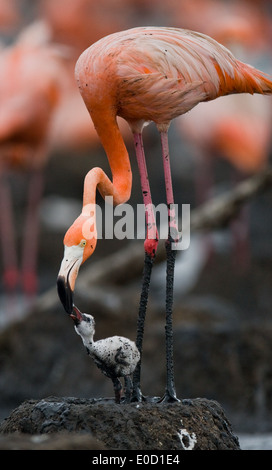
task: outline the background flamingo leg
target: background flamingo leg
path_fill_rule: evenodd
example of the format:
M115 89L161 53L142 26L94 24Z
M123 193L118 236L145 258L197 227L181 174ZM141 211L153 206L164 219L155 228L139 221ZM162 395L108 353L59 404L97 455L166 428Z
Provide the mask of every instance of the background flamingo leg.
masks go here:
M142 282L142 287L139 307L137 329L136 345L140 353L141 357L137 365L133 375L133 390L132 401L141 401L144 397L142 396L140 384L142 349L144 332L144 328L148 299L150 282L153 264L157 249L158 241L158 233L156 225L155 217L147 171L142 138L142 133L134 133L134 141L138 166L140 175L141 184L143 199L145 207L146 223L146 238L144 244L145 251L144 266Z
M22 255L22 286L23 290L27 295L31 296L36 294L38 288L37 269L38 242L39 226L39 209L44 187L44 174L42 170L34 170L31 174L30 178L25 224Z
M0 180L0 211L1 215L0 232L3 266L3 281L5 290L10 294L14 292L18 284L19 278L19 274L16 250L16 239L14 227L11 192L7 181L4 175L1 175Z
M233 265L237 271L243 274L246 270L250 268L251 259L250 246L250 236L249 232L250 216L250 211L249 206L244 206L241 210L237 218L231 221L230 228L232 237L233 245L233 251L232 255L233 259Z

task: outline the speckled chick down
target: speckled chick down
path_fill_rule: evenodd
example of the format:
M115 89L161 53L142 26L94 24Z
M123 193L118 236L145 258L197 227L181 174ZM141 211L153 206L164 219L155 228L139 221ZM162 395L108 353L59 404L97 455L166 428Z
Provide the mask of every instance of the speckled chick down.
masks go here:
M77 316L75 322L75 331L81 336L83 343L86 348L88 353L97 365L105 375L111 378L116 377L123 377L131 375L134 371L137 364L140 359L140 354L134 342L122 336L114 336L96 341L93 338L95 331L95 321L93 316L83 313L81 315L77 309Z
M82 323L75 328L77 332L81 337L84 345L98 367L108 376L114 375L117 377L123 377L127 375L131 375L134 371L137 364L140 358L140 355L135 343L127 338L119 336L114 336L99 340L95 342L92 337L94 333L94 320L92 316L84 314L85 318ZM85 335L89 328L89 335Z

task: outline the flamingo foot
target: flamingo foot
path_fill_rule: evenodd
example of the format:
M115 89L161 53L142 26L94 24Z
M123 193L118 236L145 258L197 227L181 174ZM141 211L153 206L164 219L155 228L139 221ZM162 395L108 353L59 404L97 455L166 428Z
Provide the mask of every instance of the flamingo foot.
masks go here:
M171 403L180 402L180 401L176 396L175 392L172 392L166 391L164 396L157 402L160 403Z
M133 402L141 402L146 401L146 399L143 395L141 391L140 386L136 386L134 385L132 396L130 401Z

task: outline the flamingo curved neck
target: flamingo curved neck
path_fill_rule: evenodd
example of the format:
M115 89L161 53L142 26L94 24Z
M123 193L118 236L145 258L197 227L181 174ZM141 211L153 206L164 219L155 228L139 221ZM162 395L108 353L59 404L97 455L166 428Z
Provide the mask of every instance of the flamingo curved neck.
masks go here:
M129 157L124 141L117 124L116 117L112 115L105 116L105 112L102 114L93 112L91 115L96 129L107 155L112 175L112 181L101 168L97 167L90 170L85 177L84 184L83 207L84 212L84 206L95 203L96 197L96 190L97 188L104 199L107 196L112 196L114 205L125 203L130 198L132 183L132 175Z

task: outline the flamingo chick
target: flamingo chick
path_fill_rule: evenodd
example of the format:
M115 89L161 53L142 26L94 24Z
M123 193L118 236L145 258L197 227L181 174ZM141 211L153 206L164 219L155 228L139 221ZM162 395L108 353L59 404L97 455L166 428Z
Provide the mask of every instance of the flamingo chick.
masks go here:
M125 388L125 402L129 403L131 398L132 386L131 375L134 371L140 359L140 354L134 342L122 336L114 336L96 341L92 340L95 332L95 321L93 316L85 313L81 313L77 307L73 306L73 313L69 315L74 320L75 331L81 336L83 344L86 348L88 353L102 373L112 380L115 394L115 399L116 403L120 403L121 399L122 384L119 378L124 376Z

